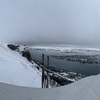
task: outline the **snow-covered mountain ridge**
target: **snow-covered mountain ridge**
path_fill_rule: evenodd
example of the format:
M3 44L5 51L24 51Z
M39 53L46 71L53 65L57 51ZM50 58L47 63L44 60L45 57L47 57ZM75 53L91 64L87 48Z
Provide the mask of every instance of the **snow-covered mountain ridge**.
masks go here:
M20 46L19 49L19 51L15 50L16 51L11 50L7 45L9 44L6 43L0 43L0 82L11 84L21 86L31 87L35 87L40 88L41 86L41 71L40 71L35 67L39 66L33 62L31 62L33 63L29 62L29 60L22 56L21 53L24 49L25 48L24 46Z
M57 46L30 46L30 49L41 50L55 51L58 51L68 53L100 53L100 49L96 48L92 48L82 47L74 47L70 46L66 47L68 46L63 47Z

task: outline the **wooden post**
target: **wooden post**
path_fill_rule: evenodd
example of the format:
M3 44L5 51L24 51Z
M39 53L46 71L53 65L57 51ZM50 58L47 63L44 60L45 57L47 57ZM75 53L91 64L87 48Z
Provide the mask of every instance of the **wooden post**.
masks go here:
M42 54L42 88L44 88L44 54Z
M49 88L49 76L47 71L47 83L46 88ZM49 67L49 56L47 56L47 67Z

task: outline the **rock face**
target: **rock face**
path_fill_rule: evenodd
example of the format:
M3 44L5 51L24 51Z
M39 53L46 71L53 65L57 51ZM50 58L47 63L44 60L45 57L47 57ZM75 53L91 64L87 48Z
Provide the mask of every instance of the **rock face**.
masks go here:
M30 53L27 49L27 51L22 51L22 56L25 57L30 61L32 61L32 58Z
M12 50L18 50L19 45L8 44L8 47Z
M27 58L31 63L32 59L32 58L30 53L28 49L27 50L25 46L22 50L20 50L20 46L19 45L9 44L7 45L10 49L15 51L16 50L20 53L21 53L23 57Z

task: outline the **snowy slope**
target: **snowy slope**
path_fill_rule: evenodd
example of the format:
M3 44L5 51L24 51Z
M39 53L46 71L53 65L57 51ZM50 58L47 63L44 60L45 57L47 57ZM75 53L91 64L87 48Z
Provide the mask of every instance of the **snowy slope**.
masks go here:
M100 75L96 75L98 76L93 76L86 78L85 78L81 80L66 86L57 88L47 89L36 89L32 88L18 87L5 84L0 83L0 100L100 100Z
M35 66L36 64L35 63L33 64L29 62L26 58L22 57L22 56L19 52L15 51L13 51L8 48L6 43L0 43L0 82L11 84L21 86L32 87L36 87L40 88L41 86L41 73ZM24 47L20 48L20 49L24 49L22 48Z

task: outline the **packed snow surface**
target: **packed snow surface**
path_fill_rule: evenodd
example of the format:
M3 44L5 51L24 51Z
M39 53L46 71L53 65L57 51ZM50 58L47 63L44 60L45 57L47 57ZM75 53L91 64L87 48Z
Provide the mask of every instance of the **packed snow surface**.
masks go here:
M34 63L33 64L29 62L26 58L22 57L22 56L19 52L10 50L7 46L7 44L1 43L0 44L0 82L11 84L21 86L32 87L36 87L40 88L41 86L41 72L38 70L37 69L35 66L37 65ZM24 49L22 48L24 47L20 48L20 49Z
M0 83L0 100L100 100L100 75L96 75L98 76L93 76L85 78L81 80L66 86L56 88L48 89L43 89L29 88L14 86L9 85Z

